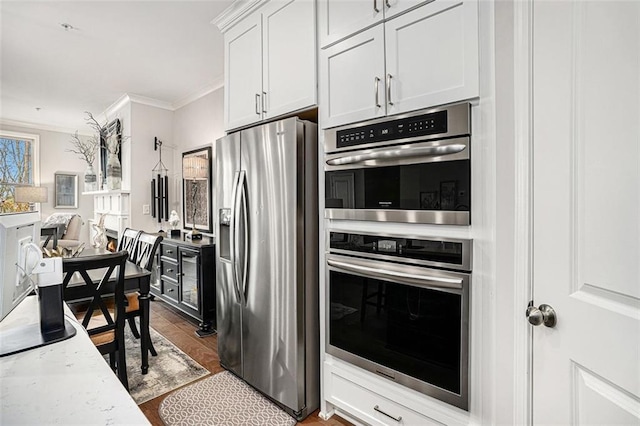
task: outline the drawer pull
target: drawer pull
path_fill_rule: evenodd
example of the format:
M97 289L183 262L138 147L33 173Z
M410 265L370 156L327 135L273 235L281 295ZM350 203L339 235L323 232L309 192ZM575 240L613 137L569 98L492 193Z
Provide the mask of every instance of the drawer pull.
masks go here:
M392 419L397 422L401 422L402 421L402 417L401 416L395 417L387 413L380 409L378 405L377 404L374 408L374 410Z
M168 292L172 292L176 289L171 288L166 291Z
M172 254L173 252L173 250L167 250L165 251L169 254Z
M168 271L166 272L174 272L174 269L170 268L166 270Z

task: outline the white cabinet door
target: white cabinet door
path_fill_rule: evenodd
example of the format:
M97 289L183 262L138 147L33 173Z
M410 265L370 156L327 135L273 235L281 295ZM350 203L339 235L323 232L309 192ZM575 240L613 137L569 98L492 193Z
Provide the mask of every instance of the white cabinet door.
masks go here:
M318 0L318 18L320 48L323 48L327 46L375 24L382 21L384 14L384 0Z
M264 118L270 118L307 107L316 104L316 70L315 11L314 2L306 0L292 0L285 2L281 1L268 3L263 10L262 14L264 47L263 54L263 107Z
M640 424L640 175L640 2L607 2L574 0L559 2L533 1L533 53L532 57L533 95L532 127L533 143L533 291L535 305L548 304L556 310L557 324L552 329L541 325L533 329L533 424Z
M478 70L478 41L477 2L473 0L437 0L391 20L385 22L386 50L387 114L393 114L472 98L479 95Z
M246 18L233 27L224 35L225 45L225 115L225 129L228 130L247 125L262 120L262 35L261 14L257 13Z
M383 25L377 25L342 42L321 51L320 56L320 64L321 122L323 128L332 127L347 123L354 122L385 115L385 102L384 77L385 73L384 58L384 32Z
M385 18L388 19L399 14L409 10L420 5L428 3L435 0L383 0L385 8Z

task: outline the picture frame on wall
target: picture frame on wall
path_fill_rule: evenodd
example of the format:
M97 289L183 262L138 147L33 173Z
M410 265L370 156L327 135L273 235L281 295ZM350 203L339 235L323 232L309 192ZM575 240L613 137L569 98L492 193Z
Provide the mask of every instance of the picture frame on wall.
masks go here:
M212 233L213 229L212 208L212 147L206 147L182 153L182 172L183 176L182 185L182 191L183 223L184 229L190 230L195 229L202 232Z
M74 173L60 172L56 172L54 176L54 208L78 208L78 174Z

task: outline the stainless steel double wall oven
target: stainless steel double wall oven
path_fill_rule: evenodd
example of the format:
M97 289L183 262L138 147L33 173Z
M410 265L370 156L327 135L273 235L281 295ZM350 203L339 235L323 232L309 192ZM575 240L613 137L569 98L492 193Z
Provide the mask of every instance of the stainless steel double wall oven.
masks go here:
M460 225L469 225L471 220L470 103L464 103L437 108L325 130L325 217L331 219L342 219Z

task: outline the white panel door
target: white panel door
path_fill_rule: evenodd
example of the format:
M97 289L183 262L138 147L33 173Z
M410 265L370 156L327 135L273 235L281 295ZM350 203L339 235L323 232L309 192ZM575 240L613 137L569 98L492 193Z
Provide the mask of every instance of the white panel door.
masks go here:
M264 42L263 59L264 63L263 84L263 110L264 118L271 118L316 104L316 83L315 6L314 2L306 0L292 0L285 2L269 2L263 10L263 34Z
M385 28L387 63L387 115L474 98L479 95L478 44L478 25L477 4L476 0L437 0L385 23Z
M262 35L261 14L257 13L249 16L230 29L224 36L225 48L225 129L228 130L254 123L262 119Z
M318 32L320 47L323 48L342 39L382 21L384 14L384 0L318 0Z
M590 1L575 0L561 2L533 1L533 290L535 306L548 303L557 312L557 324L553 329L543 325L533 328L533 424L640 424L640 1Z
M385 102L384 77L385 73L384 56L384 26L380 24L320 52L320 72L321 120L323 128L331 127L385 115Z

